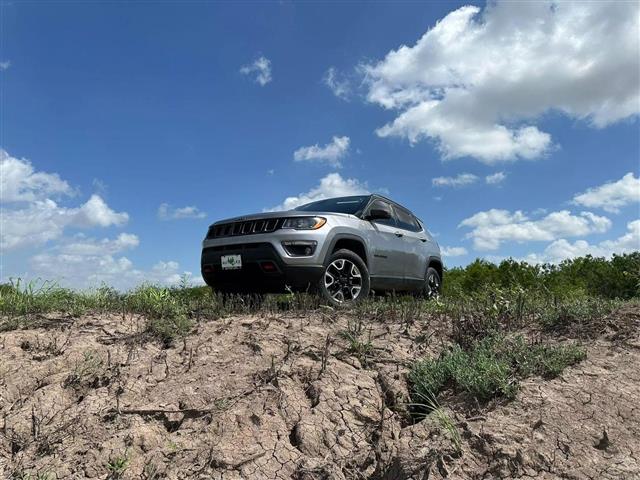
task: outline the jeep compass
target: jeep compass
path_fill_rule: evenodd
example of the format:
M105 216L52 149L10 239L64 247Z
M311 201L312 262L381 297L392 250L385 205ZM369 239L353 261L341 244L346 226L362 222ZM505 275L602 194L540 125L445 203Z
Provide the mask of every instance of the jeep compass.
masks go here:
M318 291L333 305L357 301L366 297L371 291L380 292L390 291L419 293L430 297L438 294L443 279L443 267L439 247L421 221L406 208L391 200L379 195L362 195L325 199L300 206L292 211L263 213L221 220L211 225L203 242L201 270L204 281L216 291L224 293L262 293L290 291Z

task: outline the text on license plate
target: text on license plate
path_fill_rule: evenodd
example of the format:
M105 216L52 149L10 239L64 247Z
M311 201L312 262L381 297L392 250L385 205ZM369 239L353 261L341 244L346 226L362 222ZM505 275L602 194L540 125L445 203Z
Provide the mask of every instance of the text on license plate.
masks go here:
M231 269L241 269L242 265L241 255L237 254L238 255L225 255L221 256L221 267L226 270Z

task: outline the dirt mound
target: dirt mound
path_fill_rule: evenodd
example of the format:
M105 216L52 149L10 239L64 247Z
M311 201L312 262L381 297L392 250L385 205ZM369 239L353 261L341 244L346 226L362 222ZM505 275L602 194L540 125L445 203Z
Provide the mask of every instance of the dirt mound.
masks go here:
M587 344L588 359L550 381L537 378L525 380L515 401L459 408L455 401L442 402L460 436L460 445L435 417L413 424L407 413L408 395L406 377L411 361L426 355L436 355L447 342L446 326L354 318L317 312L301 316L292 314L239 316L199 323L194 333L169 349L148 340L141 334L144 322L135 316L89 315L55 328L55 322L46 322L46 328L2 333L0 348L0 477L5 478L112 478L329 479L490 478L530 477L543 478L640 478L640 370L640 342L637 335L624 341L602 337ZM637 305L623 314L629 319L639 318Z

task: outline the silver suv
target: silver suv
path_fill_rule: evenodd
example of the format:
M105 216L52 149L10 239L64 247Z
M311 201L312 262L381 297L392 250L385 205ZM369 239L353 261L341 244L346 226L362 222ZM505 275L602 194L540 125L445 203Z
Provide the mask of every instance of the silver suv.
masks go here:
M201 270L205 282L215 290L225 293L278 292L290 290L317 290L333 305L357 301L367 296L371 290L378 292L391 291L420 293L429 297L438 294L443 276L443 267L439 247L420 220L404 207L380 195L364 195L326 199L303 205L291 211L264 213L222 220L211 225L203 242Z

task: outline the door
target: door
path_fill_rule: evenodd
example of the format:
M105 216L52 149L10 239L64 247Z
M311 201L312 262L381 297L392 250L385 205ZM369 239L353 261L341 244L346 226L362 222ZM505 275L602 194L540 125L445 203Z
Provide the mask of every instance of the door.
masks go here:
M404 275L401 254L404 247L402 237L398 230L395 215L390 204L380 199L375 199L369 207L368 211L375 209L389 210L392 218L367 220L369 227L367 232L370 248L372 253L371 258L370 272L373 288L390 289L400 289L403 283ZM367 211L363 217L367 218Z
M422 227L415 217L408 211L400 207L396 206L394 208L396 213L398 230L402 233L402 237L404 244L402 255L402 261L404 269L405 280L408 288L420 288L424 281L428 259L428 245L429 239Z

